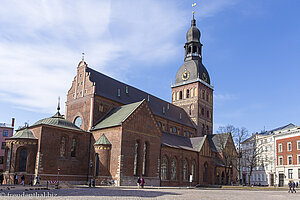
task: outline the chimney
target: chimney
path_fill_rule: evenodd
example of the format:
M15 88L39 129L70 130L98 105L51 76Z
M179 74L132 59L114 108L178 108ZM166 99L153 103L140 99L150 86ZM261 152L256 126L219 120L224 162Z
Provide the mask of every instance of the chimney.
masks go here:
M11 126L14 127L15 122L15 118L12 118Z

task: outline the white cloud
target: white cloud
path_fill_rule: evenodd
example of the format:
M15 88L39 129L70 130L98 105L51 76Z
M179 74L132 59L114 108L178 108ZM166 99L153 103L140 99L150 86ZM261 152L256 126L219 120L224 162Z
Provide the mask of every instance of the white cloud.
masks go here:
M8 0L1 2L0 13L0 57L1 61L0 70L0 103L8 102L25 109L52 113L56 106L57 96L61 96L63 103L76 71L76 67L82 51L86 53L87 62L92 66L104 72L119 78L126 75L125 70L131 67L134 60L146 62L150 66L159 59L162 63L172 58L183 45L177 43L178 32L186 26L186 15L191 12L183 9L172 1L125 1L67 0L63 1L57 0L45 1L47 0L17 1ZM207 1L201 9L200 16L211 16L229 4L224 1ZM117 68L113 70L109 68L114 60L119 60Z

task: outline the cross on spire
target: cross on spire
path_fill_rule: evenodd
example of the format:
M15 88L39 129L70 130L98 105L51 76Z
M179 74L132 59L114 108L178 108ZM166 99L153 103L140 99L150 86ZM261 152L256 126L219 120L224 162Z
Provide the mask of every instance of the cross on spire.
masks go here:
M82 54L82 61L84 61L85 55L84 51Z

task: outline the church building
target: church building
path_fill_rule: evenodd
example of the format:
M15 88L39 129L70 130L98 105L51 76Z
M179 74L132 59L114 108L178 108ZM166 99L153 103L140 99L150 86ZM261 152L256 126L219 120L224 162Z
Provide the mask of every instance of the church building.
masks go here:
M186 186L190 185L227 184L236 181L235 161L226 162L224 151L236 156L234 144L230 133L219 134L213 135L213 88L208 72L202 62L202 45L200 41L200 32L193 17L190 27L186 35L184 64L178 69L172 89L172 103L163 100L146 92L112 78L90 68L83 58L77 66L77 73L67 94L65 116L60 114L59 105L55 115L38 121L33 125L24 127L16 132L13 136L7 139L4 163L4 174L6 183L13 183L13 178L15 174L26 176L28 182L31 176L40 175L42 181L67 181L71 183L85 183L94 178L98 186L104 184L113 179L116 185L136 185L137 177L141 176L145 179L146 185L157 186Z

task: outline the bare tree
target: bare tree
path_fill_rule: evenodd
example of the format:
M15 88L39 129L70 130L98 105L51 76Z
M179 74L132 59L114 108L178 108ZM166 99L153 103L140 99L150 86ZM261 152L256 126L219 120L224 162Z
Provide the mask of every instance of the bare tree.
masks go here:
M238 181L240 185L241 183L241 176L242 172L241 161L242 154L241 145L244 140L250 135L248 135L248 131L245 127L239 128L237 128L232 125L228 125L226 126L222 126L218 129L217 133L230 133L232 137L236 149L235 153L231 150L224 148L227 146L221 145L223 152L224 150L223 157L226 165L227 164L228 164L236 168L236 169L238 173L239 180ZM220 141L221 143L222 144L224 142ZM220 139L222 139L221 136Z

